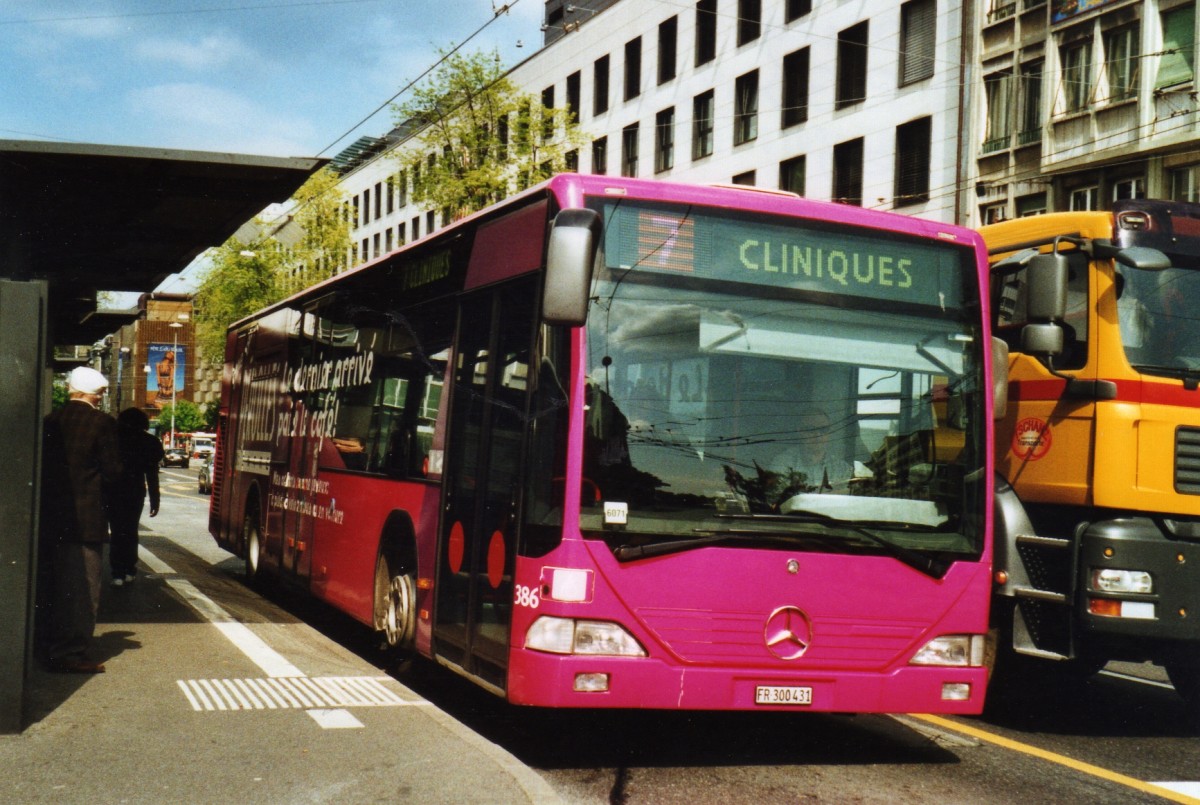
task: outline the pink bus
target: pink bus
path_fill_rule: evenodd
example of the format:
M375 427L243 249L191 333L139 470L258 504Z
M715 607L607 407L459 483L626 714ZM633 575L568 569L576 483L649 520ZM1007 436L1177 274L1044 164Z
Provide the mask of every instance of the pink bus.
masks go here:
M516 704L549 707L979 713L984 699L991 551L993 359L981 239L967 229L747 188L700 187L603 176L562 175L230 326L209 528L220 545L246 559L246 573L290 582L378 631L396 656L424 655Z

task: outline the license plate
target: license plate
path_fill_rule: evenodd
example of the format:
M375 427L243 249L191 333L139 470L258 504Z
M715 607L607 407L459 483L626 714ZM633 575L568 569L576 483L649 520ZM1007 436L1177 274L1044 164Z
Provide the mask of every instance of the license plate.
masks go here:
M761 705L789 705L800 706L812 704L812 687L780 686L756 686L755 703Z

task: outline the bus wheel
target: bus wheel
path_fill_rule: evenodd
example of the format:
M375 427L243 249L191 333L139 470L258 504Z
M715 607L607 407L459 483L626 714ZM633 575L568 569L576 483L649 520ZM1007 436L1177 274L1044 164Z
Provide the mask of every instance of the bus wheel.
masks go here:
M394 566L386 557L380 556L377 562L375 578L375 629L382 633L385 650L402 655L412 646L416 628L416 591L415 580L412 574Z
M1194 730L1200 732L1200 665L1170 663L1165 666L1168 677L1178 693L1182 696L1185 702L1185 712L1190 727Z
M261 530L258 520L257 513L252 512L246 515L243 527L243 543L245 547L245 580L252 586L261 580L261 566L262 544Z

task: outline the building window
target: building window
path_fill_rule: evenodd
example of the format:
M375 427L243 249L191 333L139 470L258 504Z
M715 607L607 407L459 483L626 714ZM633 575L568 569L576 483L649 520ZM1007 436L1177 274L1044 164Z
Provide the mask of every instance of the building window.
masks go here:
M717 16L717 0L699 0L696 4L695 53L695 67L705 64L715 59L716 51Z
M899 86L905 86L932 77L934 73L936 18L936 8L934 0L911 0L901 6L901 44Z
M838 34L836 89L835 109L842 109L865 100L866 92L868 29L868 22L864 21L843 31Z
M426 214L426 222L425 229L427 234L433 233L436 227L436 215L434 211L428 211Z
M579 153L578 149L570 149L564 156L564 167L567 172L574 173L579 172Z
M732 184L742 186L756 186L756 171L752 170L733 176L731 180Z
M609 56L605 55L594 62L593 77L594 88L593 105L593 115L601 115L609 109Z
M678 18L672 17L659 25L658 34L658 57L657 68L658 84L661 85L672 80L676 77L677 62L677 40Z
M783 60L781 127L787 128L807 121L809 87L810 49L806 47L786 55Z
M1086 109L1092 97L1092 44L1090 39L1065 45L1060 48L1060 58L1062 69L1062 92L1064 113L1072 113Z
M412 236L413 240L417 240L421 238L420 216L412 218L411 225Z
M1099 187L1095 185L1079 188L1070 191L1068 208L1072 211L1091 211L1099 209Z
M567 77L566 82L566 99L569 116L568 120L572 123L577 122L580 118L581 78L581 73L578 70Z
M714 143L714 122L715 104L714 91L711 89L694 97L693 102L693 125L692 156L693 160L709 156L713 153Z
M1161 14L1163 38L1160 60L1154 87L1161 88L1191 82L1194 76L1195 40L1195 4L1189 4Z
M374 187L375 196L374 205L374 220L377 220L383 216L383 187L382 183L376 183Z
M362 197L360 226L364 226L370 222L371 218L371 190L368 188L363 191Z
M607 174L607 137L600 137L592 142L591 156L592 170L592 174L603 175Z
M997 203L981 206L981 220L982 224L986 225L998 223L1007 220L1006 207L1006 203Z
M1020 93L1018 114L1020 115L1018 137L1018 146L1040 141L1042 137L1042 80L1045 62L1038 61L1020 66Z
M1119 201L1146 198L1145 187L1145 181L1143 177L1135 177L1131 178L1114 181L1112 189L1112 198L1114 202Z
M1194 165L1169 171L1170 199L1175 201L1196 203L1200 201L1200 165Z
M984 139L981 152L987 154L1010 147L1011 123L1011 82L1012 76L1010 71L1005 70L985 77L985 95L987 106L987 114Z
M863 137L835 145L833 155L833 171L832 198L834 202L860 206L862 202L863 159L864 143Z
M1137 24L1105 33L1103 41L1105 53L1105 78L1107 82L1107 97L1110 102L1120 101L1134 97L1137 90L1138 76L1140 29Z
M633 177L638 176L638 148L639 124L635 123L624 128L622 132L622 176Z
M1015 200L1016 212L1017 217L1027 217L1040 214L1047 212L1046 193L1038 193L1019 197Z
M386 211L390 216L395 210L395 176L389 176L386 181L386 192L387 198Z
M640 95L641 91L640 86L642 45L640 36L626 43L624 51L625 55L624 72L624 100L628 101Z
M543 141L549 141L554 136L554 118L552 111L555 106L555 87L551 86L544 89L542 93L542 107L541 114L542 120L541 133Z
M786 0L785 11L785 22L791 22L810 13L812 8L812 0Z
M931 117L924 117L897 127L895 146L894 207L926 201L929 197L929 179L931 148Z
M737 78L735 84L734 137L734 145L740 145L753 140L757 138L758 132L757 120L758 114L758 95L759 75L757 69Z
M803 154L781 162L779 173L779 189L795 193L801 196L805 194L806 176L806 158Z
M761 33L761 19L762 5L761 0L738 0L737 45L741 46L757 39Z
M659 173L669 170L673 167L674 146L675 108L671 107L657 113L656 117L655 138L655 172Z

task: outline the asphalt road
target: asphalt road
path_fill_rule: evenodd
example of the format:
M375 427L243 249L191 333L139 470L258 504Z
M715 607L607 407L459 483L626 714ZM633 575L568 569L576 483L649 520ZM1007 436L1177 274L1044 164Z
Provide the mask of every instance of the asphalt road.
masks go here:
M1115 665L1076 686L1040 685L1016 696L985 718L865 715L619 712L542 714L511 707L448 672L420 662L399 679L441 709L534 769L568 803L929 803L1099 803L1200 802L1200 740L1183 720L1179 700L1159 667ZM196 466L162 471L163 503L161 515L144 523L200 559L194 572L231 577L240 573L240 562L218 548L207 533L207 497L197 494ZM351 650L378 661L371 638L360 627L319 604L290 596L272 595L274 603Z

